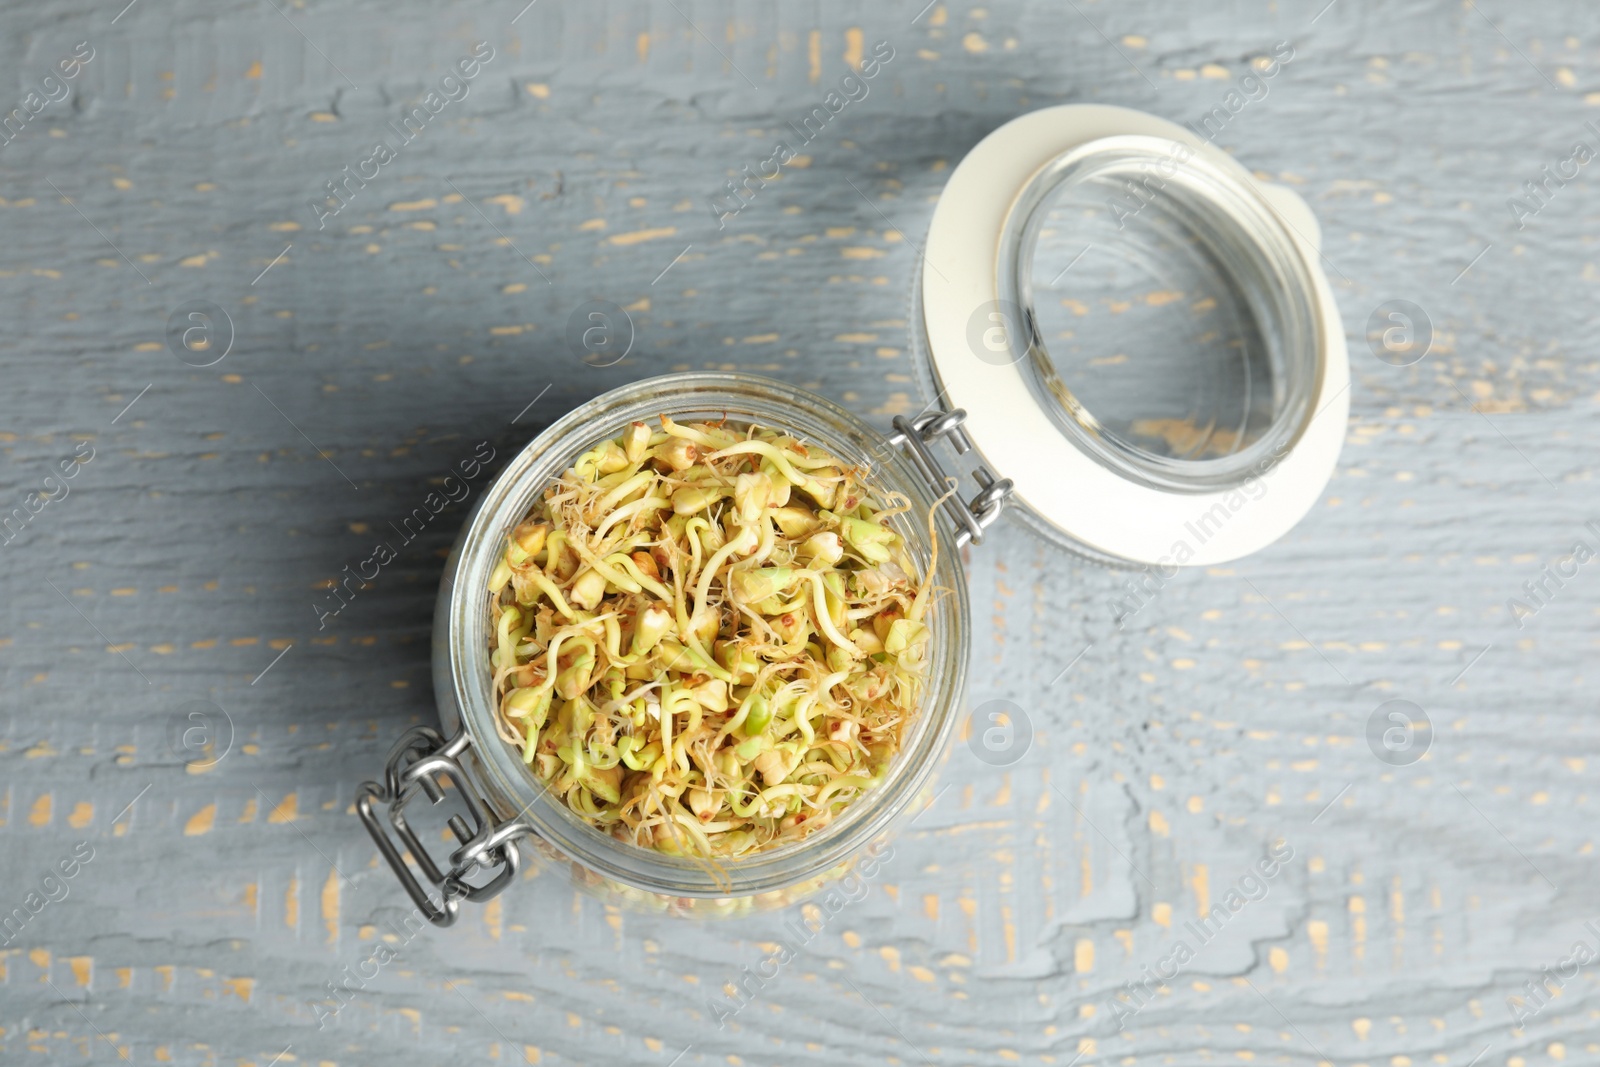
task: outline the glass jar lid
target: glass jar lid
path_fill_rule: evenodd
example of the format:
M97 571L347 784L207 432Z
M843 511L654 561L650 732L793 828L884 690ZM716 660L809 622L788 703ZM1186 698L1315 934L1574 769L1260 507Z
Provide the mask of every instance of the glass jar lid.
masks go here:
M1178 126L1139 112L1102 106L1065 106L1025 115L990 134L956 168L934 211L919 288L921 330L942 403L967 410L967 436L1000 476L1016 481L1016 499L1045 534L1073 549L1116 560L1199 564L1237 558L1281 537L1321 494L1342 442L1347 407L1348 359L1332 293L1317 261L1315 218L1293 192L1259 182L1225 154Z

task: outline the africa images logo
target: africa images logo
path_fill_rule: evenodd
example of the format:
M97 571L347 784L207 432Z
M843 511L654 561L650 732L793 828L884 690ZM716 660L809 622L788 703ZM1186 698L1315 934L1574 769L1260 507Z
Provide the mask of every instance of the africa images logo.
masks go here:
M386 139L378 141L369 156L357 162L353 174L349 165L342 168L339 175L325 183L325 196L310 201L310 206L317 220L319 231L325 227L327 219L337 215L369 182L378 178L382 168L397 158L399 151L421 134L429 122L451 103L465 100L471 90L470 83L495 56L495 50L486 42L478 42L467 57L459 60L453 69L456 73L447 74L440 78L437 90L426 91L419 105L402 115L398 124L391 120L388 125L395 135L396 145L392 148Z

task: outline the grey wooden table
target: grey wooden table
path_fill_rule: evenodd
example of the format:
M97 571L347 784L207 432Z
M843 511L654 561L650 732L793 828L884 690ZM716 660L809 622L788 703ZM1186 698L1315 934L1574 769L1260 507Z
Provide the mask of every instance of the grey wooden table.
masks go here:
M1573 943L1596 947L1594 666L1600 631L1597 537L1597 213L1586 156L1599 145L1600 15L1583 3L1323 0L1032 4L499 0L469 4L47 0L0 11L0 106L19 108L0 153L0 332L5 684L0 793L0 1061L197 1064L560 1063L1530 1064L1600 1061L1600 996ZM396 937L404 900L352 813L352 795L404 726L433 719L427 642L441 559L471 500L447 507L337 616L318 618L327 588L485 442L502 458L564 410L616 384L682 367L752 370L812 387L878 422L921 406L905 334L916 243L950 167L984 134L1018 113L1058 102L1111 102L1198 121L1282 40L1295 58L1216 138L1254 172L1300 190L1318 214L1354 360L1345 456L1318 507L1280 544L1238 564L1182 574L1120 629L1112 624L1124 576L1076 564L1015 527L972 554L972 701L1013 700L1033 724L1032 750L997 768L956 747L937 803L899 838L880 875L732 1018L718 1016L798 911L707 925L608 909L545 870L450 930ZM894 58L775 181L719 226L707 202L882 40ZM620 364L586 366L566 342L569 316L591 299L627 308L636 342ZM1396 368L1367 351L1367 318L1387 300L1411 300L1432 322L1428 358ZM1368 733L1394 699L1412 701L1432 723L1420 761L1376 758ZM389 937L398 959L332 998ZM1233 899L1227 924L1189 925ZM1292 857L1255 876L1274 844Z

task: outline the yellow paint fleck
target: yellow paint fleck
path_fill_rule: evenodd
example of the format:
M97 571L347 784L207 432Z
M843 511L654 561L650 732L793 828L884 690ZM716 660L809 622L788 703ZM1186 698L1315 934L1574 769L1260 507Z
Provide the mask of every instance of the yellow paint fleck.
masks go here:
M179 265L183 267L195 268L204 267L207 261L207 257L203 252L180 260Z
M609 244L621 246L629 246L652 240L674 235L678 232L674 226L645 229L612 235L608 240Z
M40 948L36 948L29 951L28 955L31 962L41 969L49 970L51 962L51 954L48 949Z
M184 829L184 836L199 836L210 832L214 825L217 804L213 802L203 807L186 822Z
M810 30L808 37L808 79L811 84L816 84L820 81L821 73L821 35L819 30Z
M647 62L649 55L651 43L650 33L642 31L636 35L636 50L639 62L641 65Z
M529 94L540 100L548 99L550 95L550 89L547 83L527 83L525 87Z
M962 39L962 46L968 53L980 54L988 51L988 44L981 35L974 31L966 34Z
M497 940L501 938L503 921L502 912L502 898L496 896L486 904L483 910L483 916L485 924L490 936Z
M852 69L857 70L861 68L863 53L863 31L858 27L846 28L845 35L846 44L843 56L844 60Z
M501 292L507 294L516 294L526 291L527 287L526 283L510 283L502 287Z
M1161 837L1170 837L1170 826L1165 816L1158 809L1151 809L1148 822L1151 832Z
M321 912L328 932L327 943L332 944L337 942L340 902L340 886L337 870L331 870L321 892Z
M268 824L280 824L293 821L297 816L297 793L290 792L268 815Z
M1371 1019L1364 1017L1359 1017L1351 1021L1352 1028L1359 1040L1365 1041L1368 1037L1371 1027Z
M1152 907L1152 920L1161 926L1170 929L1172 920L1172 911L1170 903L1162 902L1155 902Z
M65 962L69 965L75 980L80 987L89 988L92 976L92 957L86 956L64 957Z
M285 894L285 910L286 926L292 930L298 928L299 916L299 881L297 877L291 877Z
M36 799L29 812L28 821L31 826L41 827L49 823L52 813L52 794L46 793Z
M1288 953L1282 947L1274 946L1269 951L1268 961L1271 968L1275 973L1282 974L1287 970L1289 963Z
M1307 925L1307 933L1317 959L1318 970L1323 968L1327 952L1329 931L1328 925L1325 921L1317 920L1310 920Z
M1188 798L1186 805L1188 812L1192 814L1199 814L1203 812L1204 808L1204 800L1201 796L1195 795Z
M1204 78L1216 80L1225 80L1230 77L1230 73L1226 68L1216 64L1209 63L1203 65L1200 69L1200 75Z
M1074 970L1078 973L1086 973L1092 971L1094 965L1095 953L1094 942L1086 937L1076 940L1074 951Z
M388 205L388 210L398 212L408 212L435 208L439 205L435 198L424 198L419 200L395 202Z
M308 116L312 122L325 123L334 123L339 121L339 117L335 114L331 112L322 111L310 112Z
M485 203L501 206L507 215L515 215L520 214L526 204L526 200L521 196L507 193L487 198Z
M253 991L254 979L247 977L237 977L239 978L224 979L222 984L225 995L235 996L245 1003L249 1002Z
M523 325L510 325L506 326L490 327L490 334L496 336L514 336L522 334L525 331Z
M849 260L867 260L881 258L886 254L884 250L870 247L857 246L853 247L845 247L840 250L842 258Z
M1197 914L1203 918L1209 915L1211 906L1209 892L1208 869L1207 865L1196 863L1191 879L1192 888L1196 898Z
M260 79L262 76L262 64L260 60L255 60L249 67L245 73L244 77L248 79Z
M531 1045L525 1045L524 1050L525 1064L539 1064L542 1055L541 1051L538 1047Z

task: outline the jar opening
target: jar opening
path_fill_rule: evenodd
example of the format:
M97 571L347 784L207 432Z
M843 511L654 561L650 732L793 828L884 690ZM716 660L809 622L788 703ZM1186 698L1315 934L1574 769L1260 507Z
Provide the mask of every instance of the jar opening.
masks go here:
M1009 343L1037 400L1064 433L1099 463L1145 484L1176 491L1207 492L1238 485L1270 465L1305 427L1319 368L1318 324L1312 276L1286 226L1259 193L1182 142L1147 136L1120 136L1091 141L1056 158L1040 170L1018 196L1005 229L997 279L1002 302L1018 308L1018 328L1007 331Z

